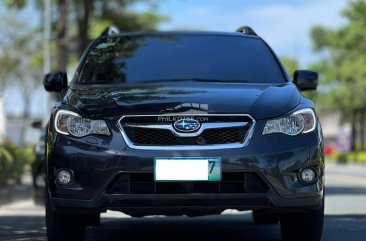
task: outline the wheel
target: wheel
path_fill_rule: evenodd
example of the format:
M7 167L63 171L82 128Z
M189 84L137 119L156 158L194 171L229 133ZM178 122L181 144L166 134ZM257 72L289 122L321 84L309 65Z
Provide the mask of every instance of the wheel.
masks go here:
M277 224L280 220L280 218L278 214L275 214L269 213L264 210L253 210L252 215L254 223L259 224Z
M324 216L324 198L323 200L322 206L319 210L306 213L290 214L283 214L280 219L281 227L282 240L285 241L320 241L322 236Z
M49 241L85 241L86 223L86 217L82 215L74 215L58 214L51 210L50 205L50 199L46 188L46 198L45 202L46 206L46 218L47 236Z
M98 214L88 214L84 216L84 218L86 221L86 225L89 226L94 226L99 225L100 221L100 213L96 213Z

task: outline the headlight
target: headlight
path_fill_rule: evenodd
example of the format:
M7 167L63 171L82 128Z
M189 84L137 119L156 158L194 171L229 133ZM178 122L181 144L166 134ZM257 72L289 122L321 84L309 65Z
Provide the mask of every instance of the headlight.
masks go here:
M57 112L54 123L56 131L62 134L68 135L70 134L77 137L81 137L92 134L103 135L110 135L110 132L105 121L101 120L93 120L84 118L73 112L65 110L61 110Z
M314 130L316 126L316 119L313 109L307 108L295 112L287 117L280 118L267 121L262 133L263 135L277 133L281 133L293 136L297 135L301 133L306 133L310 132Z

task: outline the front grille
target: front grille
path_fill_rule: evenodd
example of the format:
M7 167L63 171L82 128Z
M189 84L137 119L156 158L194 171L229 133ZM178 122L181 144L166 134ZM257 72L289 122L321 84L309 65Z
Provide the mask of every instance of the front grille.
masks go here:
M131 127L124 127L125 132L131 141L136 145L154 146L155 145L164 146L175 145L173 146L184 145L208 145L219 144L240 143L244 142L248 127L220 128L222 129L208 129L202 132L202 134L196 137L179 137L173 134L170 130L160 129L151 129Z
M196 194L235 193L263 193L268 191L268 187L265 183L256 173L234 172L224 172L222 175L222 181L218 182L155 182L153 173L126 173L118 175L110 185L108 186L107 191L108 194Z
M201 124L211 124L224 123L223 127L213 128L202 128L202 130L195 135L194 132L190 135L174 130L173 126L175 119L170 120L163 122L158 121L159 116L145 116L141 117L133 116L125 117L120 120L120 126L125 135L128 139L128 143L131 143L135 146L203 146L214 145L237 144L244 145L249 133L254 124L253 119L248 116L211 116L199 116L201 119L207 117ZM163 125L172 127L169 129L159 127ZM238 124L243 123L242 125L238 126ZM149 127L153 125L153 129Z

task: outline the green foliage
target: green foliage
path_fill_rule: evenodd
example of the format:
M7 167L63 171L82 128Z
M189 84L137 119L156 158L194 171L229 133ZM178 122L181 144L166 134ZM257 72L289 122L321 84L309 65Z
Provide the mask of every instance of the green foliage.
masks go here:
M353 151L355 152L351 152L347 153L347 160L351 162L357 162L366 163L366 151Z
M13 157L5 147L0 146L0 187L5 186L10 176L8 171L12 165L13 161Z
M149 12L138 13L129 11L117 11L114 9L105 10L103 16L94 16L94 22L108 22L118 27L121 31L125 32L132 31L149 30L153 30L156 28L157 24L163 21L165 21L168 19L165 17L156 15L156 14Z
M21 148L15 145L7 144L0 146L0 187L6 186L9 180L20 180L20 178L23 173L25 165L30 165L35 160L35 156L31 147Z
M335 152L325 158L329 161L334 161L338 163L344 164L349 163L366 163L366 151L353 151L349 152Z
M98 37L107 27L112 25L113 24L111 20L104 20L92 19L91 25L94 27L91 30L90 28L89 37L92 39L94 39Z
M316 26L311 31L311 35L313 42L313 48L315 51L319 51L327 47L329 42L331 42L332 36L332 31L322 28L324 27Z
M9 7L16 8L22 8L26 5L27 1L28 0L5 0L5 5Z
M36 86L41 84L39 80L41 79L43 58L41 49L42 39L42 35L38 30L33 28L26 23L18 19L11 14L4 14L0 23L0 28L2 31L2 35L0 39L0 96L5 89L6 85L12 82L17 84L21 90L23 95L32 92Z
M76 10L77 28L78 29L76 38L78 39L78 55L80 56L86 47L90 39L97 37L103 31L102 27L105 27L109 25L113 25L119 28L122 32L126 32L146 30L154 30L159 23L168 19L166 17L160 16L151 11L140 12L132 11L131 5L139 2L152 3L152 1L144 0L111 0L109 1L95 0L74 2L74 6ZM93 30L95 25L99 31ZM93 28L89 27L93 25Z
M293 74L299 67L299 65L297 59L285 56L283 56L282 58L281 56L281 61L285 68L288 74L291 79L293 78Z
M338 163L345 164L347 163L349 159L348 158L347 154L342 152L340 153L338 153L336 157L336 160Z
M91 39L97 38L105 28L110 25L115 25L123 32L131 31L154 30L160 22L168 20L167 17L158 15L153 11L161 0L157 1L149 0L96 0L74 1L67 1L67 11L62 11L65 7L65 1L60 1L52 0L52 12L58 13L57 17L52 19L53 31L52 36L58 36L51 41L51 46L56 44L56 48L52 49L52 59L57 60L57 63L53 63L53 69L63 70L61 66L68 65L70 59L72 64L76 64L85 48L86 48ZM4 6L10 9L20 11L28 5L35 5L39 11L31 13L42 16L43 12L43 1L39 0L5 0ZM131 6L138 3L147 5L147 11L143 12L132 11ZM38 63L42 58L36 57L32 63ZM61 52L64 53L68 53L60 58L56 58ZM34 53L38 53L42 54L42 51L34 51ZM63 48L66 44L67 50ZM0 76L4 76L4 74L0 73ZM0 85L2 82L1 77L0 78ZM7 26L15 26L10 24ZM0 29L4 29L1 25Z
M350 1L348 6L343 12L343 16L348 19L347 24L338 29L331 29L318 26L312 29L311 34L315 51L324 53L327 57L321 61L316 65L321 74L323 83L330 84L335 83L339 86L321 96L325 97L317 104L331 108L340 108L346 118L353 110L366 109L366 97L365 93L366 89L366 34L365 30L366 26L366 0L358 0L356 1Z

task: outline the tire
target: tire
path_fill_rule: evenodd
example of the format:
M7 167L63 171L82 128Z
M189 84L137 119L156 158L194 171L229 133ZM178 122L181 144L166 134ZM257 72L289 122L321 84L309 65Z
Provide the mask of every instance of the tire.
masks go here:
M100 224L100 213L96 213L98 214L88 214L84 216L84 217L86 221L86 225L89 226L95 226Z
M290 214L285 214L281 215L280 224L281 222L281 233L283 241L320 241L322 236L323 229L324 213L324 198L323 200L322 206L319 210L306 213Z
M46 207L46 218L47 236L49 241L85 241L86 225L86 220L85 216L81 215L69 215L56 213L50 209L50 199L46 188L46 201L45 199Z
M277 224L280 220L280 216L277 214L275 214L269 213L264 210L253 210L252 214L253 220L255 224Z

